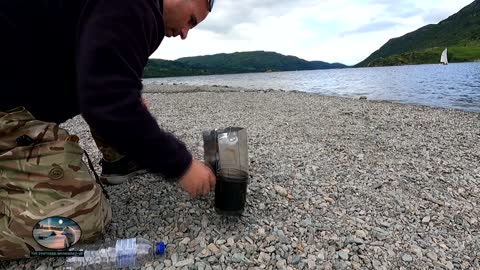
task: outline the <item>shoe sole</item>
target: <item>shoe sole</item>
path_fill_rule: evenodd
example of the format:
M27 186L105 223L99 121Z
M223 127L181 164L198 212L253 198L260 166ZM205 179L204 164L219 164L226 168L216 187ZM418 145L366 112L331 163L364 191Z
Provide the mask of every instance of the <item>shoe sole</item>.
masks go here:
M147 170L139 170L137 171L136 171L126 175L104 175L100 176L100 179L103 184L110 185L116 185L121 184L129 180L130 178L138 175L147 173Z

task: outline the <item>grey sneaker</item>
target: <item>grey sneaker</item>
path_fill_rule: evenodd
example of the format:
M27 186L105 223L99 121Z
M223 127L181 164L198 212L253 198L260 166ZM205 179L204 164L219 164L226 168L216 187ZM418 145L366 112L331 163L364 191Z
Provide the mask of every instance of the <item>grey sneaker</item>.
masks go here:
M117 161L113 162L109 162L103 159L99 162L102 167L102 172L100 176L100 181L107 185L115 185L120 184L130 179L130 177L142 174L147 173L147 170L140 168L137 164L126 157L124 157Z

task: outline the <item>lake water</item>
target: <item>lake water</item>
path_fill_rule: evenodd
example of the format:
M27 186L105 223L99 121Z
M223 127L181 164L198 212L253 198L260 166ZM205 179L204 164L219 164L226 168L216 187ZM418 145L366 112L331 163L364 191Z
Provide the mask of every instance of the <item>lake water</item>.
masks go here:
M323 95L353 97L365 96L372 100L384 100L409 104L418 104L436 107L457 109L474 112L480 112L480 63L455 63L447 65L418 65L391 67L359 68L303 71L240 74L158 78L145 79L144 83L156 83L200 85L222 85L258 89L272 89L295 90L316 93Z

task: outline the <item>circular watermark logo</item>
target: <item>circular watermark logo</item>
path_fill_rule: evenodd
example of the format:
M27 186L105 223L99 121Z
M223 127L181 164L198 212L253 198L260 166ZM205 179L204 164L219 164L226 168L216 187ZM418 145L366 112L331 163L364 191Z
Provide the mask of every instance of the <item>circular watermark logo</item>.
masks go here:
M60 250L67 249L77 243L81 236L81 231L80 227L76 222L69 218L58 216L54 216L43 219L36 223L32 230L33 237L37 243L41 246L49 249Z

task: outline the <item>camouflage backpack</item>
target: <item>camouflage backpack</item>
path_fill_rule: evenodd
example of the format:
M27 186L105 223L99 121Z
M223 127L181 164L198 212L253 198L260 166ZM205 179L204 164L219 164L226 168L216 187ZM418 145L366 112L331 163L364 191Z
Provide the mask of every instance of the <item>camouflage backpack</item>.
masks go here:
M82 159L84 152L78 143L78 137L70 134L56 124L37 120L24 107L19 107L7 112L0 112L0 259L16 259L30 257L30 252L47 250L38 244L32 236L32 230L36 223L43 219L53 216L67 217L76 222L81 228L81 242L87 242L97 239L104 233L104 229L111 222L111 208L101 185L95 181Z

